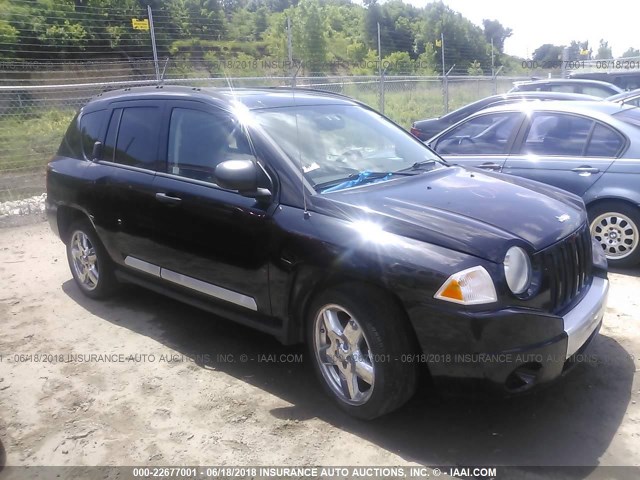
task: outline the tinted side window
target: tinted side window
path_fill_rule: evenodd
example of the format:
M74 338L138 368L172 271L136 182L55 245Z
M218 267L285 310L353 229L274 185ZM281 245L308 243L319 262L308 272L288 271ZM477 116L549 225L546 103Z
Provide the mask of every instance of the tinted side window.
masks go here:
M117 137L113 161L121 164L151 169L156 169L157 151L160 122L160 109L156 107L130 107L122 110Z
M518 113L506 112L502 113L484 115L471 119L455 128L440 139L436 146L436 152L445 155L488 155L507 154L511 137L515 130L520 124L522 115Z
M215 183L214 170L220 162L233 159L254 159L249 142L239 123L232 117L224 113L214 114L202 111L182 108L173 108L171 116L167 150L168 172L173 174L195 179Z
M549 87L549 91L555 92L568 93L574 93L576 92L576 88L572 85L567 85L561 84L559 85L552 85Z
M638 97L631 100L625 100L624 103L626 105L634 105L632 106L640 107L640 97Z
M106 110L102 110L93 112L82 115L80 121L81 127L82 147L85 159L91 159L93 148L95 142L101 140L101 136L104 122L107 112Z
M608 97L614 94L614 93L604 88L596 86L582 86L582 94L590 95L602 98Z
M82 153L81 136L78 118L79 114L76 114L69 126L58 150L58 155L78 159L83 159Z
M520 153L531 154L561 156L582 156L587 139L593 125L593 121L582 117L553 113L541 113L534 116L525 141Z
M114 161L116 139L122 113L122 109L115 109L112 113L106 135L105 140L103 151L103 159L109 161Z
M587 156L596 157L615 157L624 143L624 138L618 133L612 129L601 124L597 124L594 130L588 147L586 153Z

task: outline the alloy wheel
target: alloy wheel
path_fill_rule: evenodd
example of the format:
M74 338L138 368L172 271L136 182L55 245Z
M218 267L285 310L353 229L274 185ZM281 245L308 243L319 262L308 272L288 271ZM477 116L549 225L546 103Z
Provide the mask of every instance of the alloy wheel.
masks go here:
M323 377L335 395L341 400L350 405L361 405L367 402L373 393L375 378L375 369L371 357L372 353L364 332L358 320L345 309L338 305L333 304L322 307L315 319L314 328L314 348L319 367Z
M90 291L94 290L98 286L99 278L99 274L96 250L89 237L83 231L75 231L71 238L71 246L72 264L75 275L78 282L83 289Z
M633 253L638 246L639 238L639 233L638 226L626 215L614 212L607 212L596 217L591 224L591 234L601 246L605 254L608 259L617 260L622 259Z

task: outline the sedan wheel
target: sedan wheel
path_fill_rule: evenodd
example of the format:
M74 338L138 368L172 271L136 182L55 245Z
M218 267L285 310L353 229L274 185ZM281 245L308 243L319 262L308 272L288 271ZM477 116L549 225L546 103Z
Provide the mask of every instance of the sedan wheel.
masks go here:
M596 205L589 210L590 224L590 230L593 237L603 250L610 265L616 267L625 267L632 266L640 261L640 211L622 202L607 202Z
M315 334L314 343L315 353L323 377L336 396L350 405L361 405L367 402L373 393L375 381L375 370L371 360L369 344L357 319L344 308L338 305L327 305L320 310L316 318L314 328Z
M633 253L638 246L639 236L638 226L629 218L623 214L612 212L607 212L595 218L591 225L591 232L593 236L603 249L608 259L613 260L623 259Z

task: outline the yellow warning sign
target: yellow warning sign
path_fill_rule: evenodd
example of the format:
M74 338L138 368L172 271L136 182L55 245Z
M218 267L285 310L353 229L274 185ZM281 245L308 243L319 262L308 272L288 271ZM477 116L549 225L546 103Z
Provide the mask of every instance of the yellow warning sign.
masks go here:
M140 20L136 19L132 19L132 25L133 29L144 30L149 30L149 23L148 19L144 19Z

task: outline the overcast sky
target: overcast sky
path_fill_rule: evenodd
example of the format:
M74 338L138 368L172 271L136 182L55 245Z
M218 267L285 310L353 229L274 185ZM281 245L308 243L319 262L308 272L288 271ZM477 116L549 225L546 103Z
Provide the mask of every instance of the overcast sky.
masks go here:
M512 28L514 33L505 43L506 53L529 58L535 49L545 43L560 45L568 45L572 40L589 41L589 46L596 52L601 37L607 40L612 48L614 56L619 56L630 47L640 48L640 0L586 0L582 1L570 0L531 0L527 1L511 0L444 0L445 4L462 14L480 27L484 18L497 20L507 27ZM417 6L424 6L433 0L403 0Z

